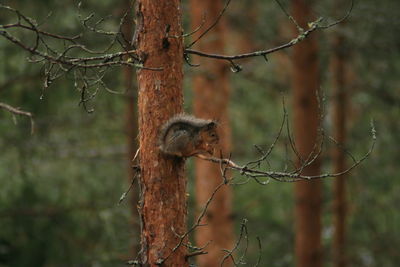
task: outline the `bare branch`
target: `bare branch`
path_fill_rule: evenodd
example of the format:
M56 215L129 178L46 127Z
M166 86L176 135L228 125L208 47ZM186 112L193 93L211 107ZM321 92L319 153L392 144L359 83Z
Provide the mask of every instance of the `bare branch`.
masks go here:
M183 38L188 37L194 34L200 30L205 24L206 20L206 16L204 12L203 17L201 23L198 27L191 32L187 33L182 35Z
M247 253L249 243L248 240L247 220L248 219L242 219L240 234L234 246L231 250L226 249L222 250L227 253L226 254L221 261L220 266L222 267L225 261L230 258L235 266L241 265L245 264L244 259ZM238 248L243 238L246 240L246 243L244 251L238 262L237 263L234 257L233 254Z
M232 0L227 0L223 8L213 23L191 43L186 47L189 48L191 47L196 43L203 37L213 28L217 25L219 21L227 9L231 1Z
M13 107L7 104L0 102L0 108L5 110L9 112L14 115L26 116L29 117L31 125L31 134L35 133L34 132L34 122L32 113L25 111L21 110L18 108Z
M288 114L287 113L285 106L284 98L283 97L282 101L284 113L281 125L277 134L275 137L275 139L271 145L270 146L267 152L263 152L261 149L256 146L256 147L262 154L262 156L258 159L247 163L246 166L247 167L250 165L254 165L260 166L260 163L264 161L269 157L272 152L282 133L284 126L287 121Z
M312 33L317 30L322 30L330 28L342 22L348 18L352 11L354 4L354 0L351 0L351 5L345 16L340 19L333 22L327 25L322 25L323 18L319 18L312 22L308 23L308 29L306 30L300 27L293 17L289 15L278 0L276 1L286 15L296 26L299 32L297 36L290 41L286 43L276 47L264 50L256 51L247 53L232 55L228 55L208 53L191 49L192 44L187 47L184 52L187 54L191 54L203 57L211 58L221 60L225 60L231 62L234 60L239 60L247 58L256 57L260 56L266 58L267 55L290 47L302 41L306 38Z
M259 237L257 236L256 238L258 242L259 254L257 261L257 262L254 267L260 266L259 265L261 261L262 249L261 241Z
M354 0L351 0L350 6L346 14L341 18L329 24L324 26L320 26L320 28L324 29L332 27L343 22L348 19L348 18L350 15L353 9L354 5Z
M274 52L288 48L302 41L306 38L313 32L318 29L320 29L319 24L322 20L321 18L309 24L309 29L301 33L289 42L279 46L270 49L257 51L246 53L234 55L227 55L208 53L195 50L191 49L184 49L185 53L190 54L216 59L225 60L231 62L234 60L244 59L246 58L257 57L262 56L263 57Z
M185 256L186 259L196 256L207 254L209 253L205 251L196 251L191 253L190 253Z
M275 0L275 1L284 13L288 18L296 27L299 32L302 32L303 30L297 22L287 11L283 6L279 0Z
M222 187L227 185L227 181L224 181L218 185L211 194L211 195L205 204L198 217L194 224L193 224L187 232L181 235L177 234L175 234L179 236L179 241L177 244L166 257L162 259L160 258L158 262L160 265L164 263L177 249L183 245L184 245L184 241L189 235L191 233L196 229L199 227L204 226L204 224L201 224L201 221L206 214L207 211L209 206L214 198L216 194ZM207 243L205 246L209 245ZM202 247L201 249L198 250L202 250Z
M87 102L94 98L100 87L111 93L119 93L109 89L103 81L103 77L114 67L126 66L155 71L159 71L163 69L159 67L150 67L144 66L144 60L137 54L135 49L130 49L129 41L124 36L122 30L122 26L125 22L129 14L129 10L124 13L119 22L118 30L114 31L106 31L99 28L108 17L94 21L94 13L84 18L78 12L78 16L82 24L84 30L90 31L108 38L111 36L111 40L104 49L97 51L89 48L84 44L82 39L84 31L73 36L68 36L48 32L41 29L41 24L39 24L33 19L26 16L16 9L0 4L0 9L8 12L14 16L14 22L6 24L0 24L0 35L9 41L26 51L30 54L28 60L33 63L39 63L44 65L44 82L42 98L44 94L44 90L51 86L54 81L66 74L73 72L75 77L74 86L78 89L81 94L81 99L80 103L87 112L91 112L92 109L87 108ZM30 45L18 38L16 33L27 33L33 40L33 45ZM114 50L118 45L120 52L109 53L109 51ZM60 51L53 46L59 45L64 48ZM91 88L95 88L94 92L90 92ZM18 30L22 30L18 32L10 30Z
M317 175L303 175L302 171L305 167L301 167L292 172L273 171L265 170L260 170L254 167L249 167L248 163L244 165L240 165L236 163L229 159L218 158L214 157L209 157L202 155L197 156L198 158L219 164L225 164L229 168L234 170L239 171L240 174L253 179L257 182L263 185L268 184L259 181L258 178L270 178L277 181L282 182L294 182L302 180L324 179L325 178L337 177L347 173L351 171L359 165L366 159L369 157L373 150L376 142L376 131L372 122L371 127L372 143L368 151L358 160L354 159L354 161L352 165L346 169L340 172L334 173L325 173ZM305 161L302 165L310 165L309 161Z

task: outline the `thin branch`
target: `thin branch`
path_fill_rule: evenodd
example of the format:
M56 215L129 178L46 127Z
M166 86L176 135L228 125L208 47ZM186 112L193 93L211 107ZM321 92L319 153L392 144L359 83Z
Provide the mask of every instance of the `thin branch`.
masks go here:
M34 122L32 113L25 111L21 110L18 108L13 107L7 104L0 102L0 108L5 110L9 112L14 115L26 116L29 117L31 126L31 134L35 133L34 132Z
M303 30L297 22L287 11L283 6L279 0L275 0L275 1L284 13L288 18L296 27L299 32L302 32Z
M17 24L11 24L1 25L0 27L4 29L13 28L21 28L37 32L40 34L57 39L72 41L74 41L82 37L82 35L80 34L70 37L68 36L64 36L52 33L47 32L42 30L36 29L33 27L28 26L20 23L15 23Z
M118 206L119 205L124 201L128 194L131 190L132 189L137 178L139 174L139 170L135 169L136 171L134 176L129 187L121 196L118 202Z
M247 163L246 166L247 168L249 165L253 165L255 164L260 167L260 163L268 158L272 152L282 133L284 126L287 121L288 114L287 113L285 106L284 98L283 97L282 102L284 109L284 113L281 125L276 135L274 140L270 146L267 152L263 152L257 145L256 147L262 154L262 156L258 159Z
M260 238L257 236L256 238L258 242L259 255L256 263L254 267L258 267L261 261L262 251L262 247Z
M195 29L193 31L182 35L183 38L188 37L194 34L200 30L205 24L206 20L206 16L204 12L203 14L203 17L200 25ZM178 37L177 35L176 37Z
M186 259L190 259L189 258L201 255L208 254L208 252L204 251L194 251L196 252L188 253L185 257Z
M207 211L209 206L214 198L216 194L223 186L228 184L224 180L223 182L216 186L214 190L209 198L206 202L204 207L200 213L200 214L195 222L185 234L180 235L176 233L177 236L179 236L179 240L177 244L165 258L160 258L157 263L157 264L161 265L162 264L180 247L184 244L184 241L188 236L192 232L199 227L204 226L201 222L201 221L206 214ZM206 247L208 244L207 242Z
M197 157L204 160L219 164L226 164L229 168L240 172L240 174L244 175L253 179L259 182L257 179L260 178L270 178L280 182L295 182L303 180L323 179L326 178L337 177L347 173L351 171L362 163L366 159L369 157L373 150L376 142L376 131L374 126L371 121L371 127L372 143L368 151L364 155L364 156L354 162L351 166L344 170L340 172L334 173L327 173L316 175L303 175L301 171L291 172L269 171L258 170L258 169L248 167L248 163L242 166L236 163L229 159L225 159L213 157L209 157L202 155ZM261 183L262 185L267 184L265 183ZM302 170L302 168L299 169Z
M209 53L204 52L191 49L188 49L192 46L190 45L183 51L187 54L191 54L203 57L229 61L242 59L261 56L265 58L269 54L288 48L302 41L306 38L313 32L317 30L322 30L330 28L344 21L348 18L352 11L354 4L354 0L351 0L351 5L347 12L342 18L327 25L321 25L323 18L319 18L313 22L308 23L308 29L306 30L302 29L297 23L286 11L283 7L278 0L276 1L285 13L291 20L295 24L299 31L298 36L286 43L276 47L264 50L257 51L233 55L228 55Z
M332 27L345 21L350 15L353 9L354 5L354 0L351 0L350 6L346 14L340 19L333 22L329 24L324 26L320 26L321 29L324 29Z
M10 41L19 46L30 53L46 60L52 63L56 63L80 68L96 68L116 66L126 65L127 66L131 66L142 69L158 71L162 70L162 68L145 67L139 63L134 63L130 60L126 60L110 61L116 59L114 58L119 58L125 55L132 55L131 59L132 58L137 59L136 50L132 50L125 52L119 52L111 54L108 54L96 57L80 58L74 58L66 57L65 53L74 48L83 48L83 46L77 45L72 46L67 48L64 52L57 57L39 51L33 47L29 47L15 37L11 35L6 31L1 31L0 29L0 34ZM100 63L88 64L86 63L92 61L104 61Z
M274 52L288 48L302 41L306 38L313 32L318 29L320 29L318 26L322 19L320 18L314 22L309 24L310 28L302 33L301 32L298 36L287 43L270 49L240 54L234 55L227 55L208 53L195 50L191 49L185 49L184 52L188 54L192 54L204 57L212 58L216 59L225 60L231 62L234 60L249 58L254 57L265 56Z
M249 245L248 240L247 220L248 219L242 219L240 234L236 242L231 250L226 249L222 250L227 253L226 254L221 261L220 266L222 267L225 261L229 258L231 259L235 267L236 266L244 264L244 258L247 253L248 245ZM236 262L234 257L233 254L238 248L243 238L246 240L245 250L244 251L238 262Z
M195 44L204 36L213 28L217 25L219 21L227 9L231 1L232 0L227 0L223 8L213 23L202 33L193 41L185 48L189 48L191 47Z

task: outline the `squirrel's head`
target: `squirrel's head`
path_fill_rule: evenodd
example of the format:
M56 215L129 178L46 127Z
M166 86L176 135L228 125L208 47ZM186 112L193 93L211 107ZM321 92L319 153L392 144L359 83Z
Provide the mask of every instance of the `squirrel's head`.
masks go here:
M211 121L202 127L199 134L202 145L206 153L213 154L215 147L218 144L219 138L217 131L217 127L218 125L215 121Z

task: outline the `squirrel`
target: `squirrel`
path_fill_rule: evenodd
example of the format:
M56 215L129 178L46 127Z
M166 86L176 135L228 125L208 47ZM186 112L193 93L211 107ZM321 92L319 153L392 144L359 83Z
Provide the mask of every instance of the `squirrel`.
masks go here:
M159 149L165 154L180 157L189 157L197 155L206 154L212 155L215 147L218 143L219 139L217 132L217 122L213 120L209 120L197 118L191 115L181 114L177 114L162 125L159 135Z

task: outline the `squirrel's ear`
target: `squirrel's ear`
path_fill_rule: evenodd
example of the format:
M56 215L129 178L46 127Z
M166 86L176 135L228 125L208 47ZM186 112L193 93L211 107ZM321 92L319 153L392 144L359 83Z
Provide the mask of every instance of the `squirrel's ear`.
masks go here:
M206 129L209 130L213 129L217 127L217 123L214 121L209 122L206 126Z

